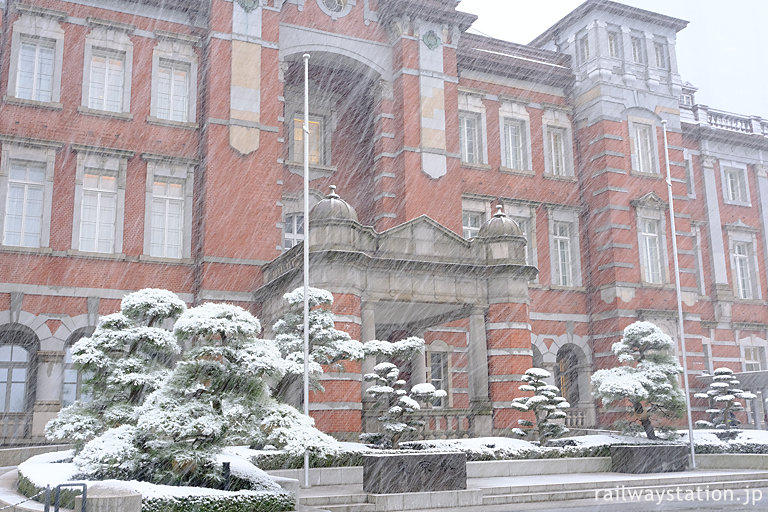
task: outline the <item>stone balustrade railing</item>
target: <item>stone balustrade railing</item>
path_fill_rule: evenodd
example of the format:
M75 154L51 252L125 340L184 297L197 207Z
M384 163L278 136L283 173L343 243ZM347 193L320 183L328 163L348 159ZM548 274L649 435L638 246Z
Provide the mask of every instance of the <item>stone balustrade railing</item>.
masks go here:
M681 105L681 107L692 111L694 120L700 125L741 133L768 136L768 121L757 116L750 116L731 113L710 108L706 105L701 105L697 104L692 106Z
M433 408L431 409L422 409L418 416L420 420L425 422L423 431L427 438L455 438L468 437L470 433L470 409L445 409Z
M567 428L582 428L589 427L588 422L587 412L583 409L575 408L570 408L565 410L566 414L565 424Z

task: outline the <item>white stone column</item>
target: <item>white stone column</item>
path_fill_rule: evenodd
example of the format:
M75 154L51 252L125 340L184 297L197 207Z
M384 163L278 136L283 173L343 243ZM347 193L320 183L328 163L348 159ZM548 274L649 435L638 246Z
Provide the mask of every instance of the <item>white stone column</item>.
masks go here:
M412 366L411 385L413 385L427 382L426 353L426 346L424 351L417 353L412 360ZM417 335L423 339L425 333L422 332Z
M360 338L362 343L376 339L375 316L374 310L375 302L369 301L364 301L361 306L361 333ZM375 417L375 413L372 417L368 417L375 401L375 400L364 392L374 383L363 380L361 386L362 398L361 396L362 408L362 428L363 432L375 432L378 427L378 422ZM372 373L376 362L375 356L366 356L361 363L361 379L367 374Z
M472 411L471 431L473 435L490 435L492 431L492 405L489 398L487 342L484 309L480 307L473 307L470 315L468 361L470 407Z
M715 288L713 294L717 299L729 298L732 294L728 283L727 268L728 256L725 249L722 228L722 222L719 208L720 192L717 185L714 166L717 159L710 156L702 156L702 172L704 183L707 210L708 232L711 244L710 245Z
M762 230L761 237L763 241L764 261L768 262L768 165L764 164L755 165L757 179L758 199L758 204L765 205L760 210ZM768 296L768 288L765 295Z

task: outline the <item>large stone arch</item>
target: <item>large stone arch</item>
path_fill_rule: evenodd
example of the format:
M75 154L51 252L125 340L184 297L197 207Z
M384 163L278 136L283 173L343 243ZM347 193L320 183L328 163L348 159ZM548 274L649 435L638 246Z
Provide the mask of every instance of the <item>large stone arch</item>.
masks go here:
M5 445L31 436L33 429L33 415L36 404L38 367L38 354L40 350L41 340L34 328L19 322L10 322L0 326L0 382L4 383L5 395L0 396L0 438ZM25 316L27 320L34 315L19 314L20 319ZM40 329L38 324L38 329L50 335L50 330Z

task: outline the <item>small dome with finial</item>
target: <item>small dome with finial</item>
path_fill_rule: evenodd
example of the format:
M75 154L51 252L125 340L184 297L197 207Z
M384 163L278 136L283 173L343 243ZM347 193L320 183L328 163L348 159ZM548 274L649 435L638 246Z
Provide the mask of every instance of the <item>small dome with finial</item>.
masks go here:
M309 215L310 221L329 220L351 220L357 222L358 218L355 209L337 195L335 186L331 185L329 194L312 208Z
M523 236L522 230L516 222L505 214L502 210L502 205L497 205L497 211L490 220L483 225L479 231L477 237L480 238L488 238L502 236Z

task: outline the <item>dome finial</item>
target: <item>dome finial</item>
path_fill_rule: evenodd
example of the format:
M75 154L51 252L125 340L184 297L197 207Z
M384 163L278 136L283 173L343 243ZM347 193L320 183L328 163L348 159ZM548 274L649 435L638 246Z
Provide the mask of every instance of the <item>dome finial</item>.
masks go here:
M337 193L336 195L336 188L338 188L334 185L331 185L329 186L330 192L327 197L332 198L337 198L339 197Z
M497 204L496 207L497 211L496 212L493 216L495 218L502 217L506 217L505 213L503 211L503 207L501 204Z

